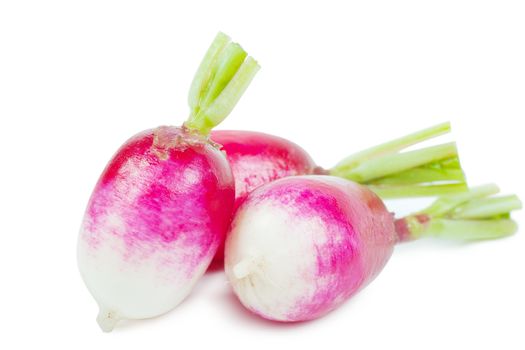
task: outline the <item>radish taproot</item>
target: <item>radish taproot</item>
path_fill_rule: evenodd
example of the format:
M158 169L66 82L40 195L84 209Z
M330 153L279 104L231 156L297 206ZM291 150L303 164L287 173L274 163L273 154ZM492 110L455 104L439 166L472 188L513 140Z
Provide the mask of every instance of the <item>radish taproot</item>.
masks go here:
M481 186L462 193L444 196L438 199L427 209L397 220L385 207L381 199L365 186L338 177L310 175L284 178L259 187L249 194L237 209L226 241L225 258L225 271L236 295L245 307L266 319L289 322L311 320L319 317L334 309L373 280L382 269L391 255L395 244L426 236L447 237L464 240L494 239L515 233L516 225L509 217L510 211L522 207L517 196L489 197L499 191L495 185Z
M211 132L211 138L218 143L226 154L235 179L236 203L240 203L246 195L257 187L284 177L298 175L333 175L365 184L383 198L393 198L440 195L465 191L467 187L464 173L461 167L456 146L453 142L402 152L406 148L446 133L450 132L450 123L446 122L405 136L359 152L346 158L334 167L327 170L317 165L306 151L297 144L280 137L259 132L235 130L215 130ZM213 267L220 267L223 263L224 243L219 248L213 262Z
M180 303L190 292L199 277L205 272L228 228L234 203L234 181L227 159L214 143L208 140L209 131L229 114L259 69L258 65L237 43L232 43L226 35L219 33L207 52L194 78L189 94L190 116L182 127L163 126L141 132L126 141L109 162L96 185L88 204L78 239L78 263L81 274L89 290L99 305L100 310L97 320L103 331L110 331L120 319L145 319L165 313Z

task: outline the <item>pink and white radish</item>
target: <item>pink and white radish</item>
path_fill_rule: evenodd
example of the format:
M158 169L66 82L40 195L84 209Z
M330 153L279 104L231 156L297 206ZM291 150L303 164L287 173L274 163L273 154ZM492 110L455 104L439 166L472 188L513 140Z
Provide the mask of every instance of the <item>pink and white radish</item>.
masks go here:
M96 185L88 204L78 240L78 263L81 274L89 290L99 305L100 311L97 321L104 331L111 331L118 320L150 318L165 313L180 303L189 293L200 276L205 272L228 228L234 203L234 182L230 167L223 153L207 137L209 131L229 114L259 68L258 64L237 44L231 42L226 35L219 33L204 58L196 74L190 90L189 101L191 115L183 127L164 126L141 132L126 141L109 162Z
M450 132L450 123L446 122L405 136L359 152L347 157L330 169L325 169L317 165L306 151L297 144L280 137L259 132L236 130L214 130L211 134L211 139L220 144L226 153L235 178L237 201L241 199L254 189L264 184L287 176L302 175L333 175L368 185L372 190L384 198L392 198L440 195L465 191L467 187L464 175L460 165L455 143L447 143L406 152L400 152L408 147Z
M305 150L296 144L283 138L259 132L230 130L213 130L210 137L221 145L228 158L235 180L236 202L240 203L248 193L260 186L287 176L320 174L321 175L333 175L365 184L383 198L392 198L440 195L461 192L467 189L465 177L460 165L458 153L455 143L447 143L405 152L400 152L405 148L444 134L450 132L450 123L443 123L362 151L346 158L333 168L326 170L316 164ZM223 262L224 245L220 246L214 259L214 266L221 266Z
M514 196L488 198L499 190L493 185L482 186L460 194L444 196L426 210L397 220L388 211L379 197L366 187L347 180L330 176L317 176L313 175L284 178L264 185L251 192L237 209L226 243L225 256L225 270L234 291L243 305L253 312L266 319L288 322L311 320L320 317L337 307L373 280L386 264L396 243L427 236L447 237L466 240L489 239L506 236L516 231L516 224L508 218L509 212L520 207L522 203Z

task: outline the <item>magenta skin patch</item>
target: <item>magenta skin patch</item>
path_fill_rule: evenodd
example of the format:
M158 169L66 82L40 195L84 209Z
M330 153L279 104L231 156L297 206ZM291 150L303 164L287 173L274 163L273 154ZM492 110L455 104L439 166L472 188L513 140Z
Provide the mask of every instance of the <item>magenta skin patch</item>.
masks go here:
M317 167L306 151L296 144L280 137L258 132L248 131L213 130L210 138L221 146L221 150L225 152L234 174L236 190L236 196L238 200L243 198L254 189L266 183L288 176L312 174L316 171Z

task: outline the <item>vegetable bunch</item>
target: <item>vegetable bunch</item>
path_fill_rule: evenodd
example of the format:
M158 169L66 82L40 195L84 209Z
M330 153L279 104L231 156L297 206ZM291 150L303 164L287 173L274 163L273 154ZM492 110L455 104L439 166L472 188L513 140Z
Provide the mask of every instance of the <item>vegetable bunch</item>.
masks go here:
M111 331L119 320L151 318L167 312L182 302L213 261L218 266L224 265L229 282L242 304L261 317L278 321L299 321L315 319L334 309L373 280L386 264L396 244L429 236L465 240L495 239L513 234L518 226L510 218L510 212L522 206L516 195L494 197L499 190L495 185L468 188L455 143L447 143L421 148L420 143L450 131L450 124L443 123L353 154L328 170L318 166L300 146L283 138L251 131L212 131L232 110L259 69L257 62L227 36L219 33L208 50L196 73L189 92L190 116L181 127L163 126L140 132L124 143L104 169L89 200L78 239L78 266L87 287L99 305L98 323L104 331ZM434 205L398 219L386 209L382 199L437 195ZM416 150L404 150L416 144Z

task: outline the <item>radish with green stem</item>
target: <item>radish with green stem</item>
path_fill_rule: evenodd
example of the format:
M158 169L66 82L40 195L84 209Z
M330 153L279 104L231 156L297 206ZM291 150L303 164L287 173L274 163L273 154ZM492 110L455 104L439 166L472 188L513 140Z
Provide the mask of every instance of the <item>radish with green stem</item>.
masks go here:
M81 274L89 290L99 305L100 311L97 321L104 331L111 331L118 320L150 318L164 313L176 306L187 296L198 279L205 272L228 228L234 203L234 180L227 160L216 144L208 140L208 133L229 114L260 67L238 44L232 43L226 35L219 33L206 54L194 78L189 94L190 116L182 127L163 126L142 132L132 137L118 150L104 170L89 200L78 241L78 263Z
M243 305L253 312L267 319L288 322L311 320L322 316L337 307L373 280L386 264L396 243L424 237L442 237L465 240L496 239L516 232L516 223L509 218L510 211L520 208L521 204L516 196L489 197L499 191L495 185L481 186L462 193L440 197L426 210L395 220L385 207L381 199L368 188L353 182L336 177L311 175L284 178L259 187L249 194L237 208L226 243L225 252L225 270L235 293Z
M383 198L392 198L440 195L465 191L467 187L465 177L460 165L458 153L455 143L448 143L402 152L405 148L444 134L450 132L450 123L443 123L362 151L348 157L329 170L317 166L307 152L295 143L273 135L250 131L220 130L212 131L211 138L221 145L226 154L234 175L237 203L240 203L245 196L254 189L264 184L287 176L316 174L333 175L365 184ZM222 265L224 247L221 245L214 260L214 266Z
M317 165L306 151L296 144L283 138L259 132L235 130L213 130L210 137L220 145L226 153L234 174L236 185L236 198L241 199L254 189L264 184L287 176L320 174L337 176L368 185L375 192L384 198L392 198L440 195L459 192L466 190L466 180L460 165L456 146L454 142L404 152L400 152L408 147L450 132L450 123L446 122L356 153L346 158L332 168L327 170Z

